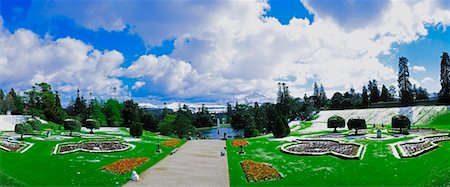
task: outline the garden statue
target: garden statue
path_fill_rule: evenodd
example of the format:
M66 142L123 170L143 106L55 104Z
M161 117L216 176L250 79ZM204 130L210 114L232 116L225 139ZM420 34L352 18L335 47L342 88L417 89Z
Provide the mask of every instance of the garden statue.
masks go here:
M160 144L158 142L157 146L156 153L159 153L157 154L161 153Z
M243 151L243 146L241 144L239 154L245 154L244 149Z
M220 155L222 156L225 156L226 152L226 147L224 147L225 148L221 151Z
M379 128L377 131L377 138L381 138L381 130Z
M47 131L47 138L50 138L51 134L51 132L49 131Z
M224 133L223 138L225 141L227 139L226 134L227 133Z
M131 178L132 181L139 181L139 176L136 171L132 171Z

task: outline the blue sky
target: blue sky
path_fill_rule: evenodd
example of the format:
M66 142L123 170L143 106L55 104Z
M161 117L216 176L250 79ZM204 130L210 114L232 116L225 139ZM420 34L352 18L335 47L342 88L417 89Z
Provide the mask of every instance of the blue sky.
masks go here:
M421 2L378 0L355 1L297 0L246 1L131 1L63 1L1 0L0 5L0 14L2 18L0 50L0 64L6 64L5 70L0 72L0 87L4 89L15 87L22 92L30 88L33 82L46 81L63 94L66 101L71 99L78 88L85 94L91 92L97 97L104 99L112 96L115 86L121 99L132 98L141 102L159 103L165 101L208 102L228 102L256 93L271 98L275 97L277 80L287 81L293 95L301 97L304 93L311 94L313 82L322 82L330 96L336 91L346 91L352 86L358 90L371 79L377 79L381 84L396 85L397 64L399 56L405 56L409 59L412 82L436 93L439 89L439 61L443 51L450 51L450 8L445 0ZM17 71L23 71L25 75L17 75Z

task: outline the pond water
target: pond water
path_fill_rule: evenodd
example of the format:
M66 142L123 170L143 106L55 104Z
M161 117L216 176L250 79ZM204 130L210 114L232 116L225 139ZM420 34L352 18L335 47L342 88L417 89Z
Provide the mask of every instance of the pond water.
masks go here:
M223 138L225 132L228 139L234 138L235 134L236 135L242 134L241 133L233 131L234 130L230 127L226 128L219 128L215 127L210 129L204 130L200 130L202 136L206 137L208 139L219 139Z

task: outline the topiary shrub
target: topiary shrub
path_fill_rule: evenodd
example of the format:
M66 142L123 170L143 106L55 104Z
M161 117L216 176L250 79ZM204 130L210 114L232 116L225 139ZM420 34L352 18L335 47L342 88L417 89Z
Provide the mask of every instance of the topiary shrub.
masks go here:
M64 120L64 128L65 130L69 130L70 132L70 134L68 135L72 136L72 132L75 131L79 131L81 129L81 125L80 125L79 121L78 121L74 119L68 119Z
M33 130L40 130L41 128L42 123L38 120L36 119L34 119L32 118L26 121L32 126Z
M337 128L344 128L345 126L345 122L344 118L343 118L339 116L335 115L335 116L330 117L327 122L327 127L330 128L334 128L334 132L337 133Z
M348 120L347 125L349 130L355 129L355 134L358 134L358 129L367 129L367 127L366 122L364 118L352 118Z
M91 119L87 119L85 123L85 127L89 129L90 129L90 134L94 134L93 129L98 129L100 128L100 124L97 120Z
M16 124L15 128L15 132L19 134L21 134L21 138L19 139L23 140L23 135L26 134L31 134L33 133L33 129L31 125L27 122L21 122L23 123Z
M408 117L404 115L396 115L392 117L392 128L398 128L400 129L400 133L406 134L408 132L401 129L409 129L411 125L411 123Z

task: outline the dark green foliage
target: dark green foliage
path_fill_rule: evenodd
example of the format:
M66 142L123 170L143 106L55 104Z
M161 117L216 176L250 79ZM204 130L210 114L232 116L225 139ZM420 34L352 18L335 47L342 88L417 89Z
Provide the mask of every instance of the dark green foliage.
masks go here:
M161 134L162 135L168 135L166 136L172 135L173 131L173 124L177 115L176 114L172 114L168 113L169 114L166 114L164 118L160 121L159 126L159 130Z
M392 128L399 128L401 133L406 133L401 130L404 128L409 129L411 125L411 123L408 117L404 115L396 115L392 117Z
M88 116L96 121L101 126L107 126L106 116L105 115L102 111L102 103L101 103L96 99L91 99L91 100L88 107L88 113L87 111Z
M336 128L344 128L345 126L345 122L344 118L343 118L339 116L333 116L329 118L327 122L327 127L330 128L334 128L334 132L337 132Z
M187 137L189 137L195 130L195 129L191 122L186 115L182 114L178 114L175 119L174 123L173 124L173 133L177 135L180 139Z
M197 127L209 127L214 126L214 123L211 115L207 109L203 104L202 106L198 112L194 114L194 125ZM190 120L192 119L189 108L182 111L186 117L191 118ZM187 108L187 106L185 107Z
M369 98L366 87L364 86L363 85L362 98L362 102L361 107L363 108L367 108L369 105Z
M138 105L136 102L135 104L133 100L128 100L124 102L124 107L122 111L123 123L124 126L127 127L131 127L132 123L135 122L139 121L139 114Z
M425 88L419 87L420 88L414 89L415 99L418 100L425 100L429 99L429 94Z
M44 119L57 123L62 124L64 120L67 116L67 114L61 106L61 102L59 96L57 92L53 92L51 87L49 84L42 82L44 83L35 84L30 91L26 92L27 98L28 99L27 103L27 107L25 113L33 116L37 116Z
M133 137L138 137L142 136L143 132L143 127L142 123L141 123L137 121L132 121L132 123L129 130L130 131L130 135Z
M380 99L380 101L385 102L389 101L390 97L389 92L385 85L383 85L382 88Z
M2 89L0 89L0 115L4 114L6 113L5 100L4 102L5 96L5 95Z
M400 92L399 90L400 98L400 102L405 105L412 104L414 99L413 96L412 91L411 84L409 80L408 60L406 57L400 57L399 60L399 67L398 80L399 86Z
M281 138L285 137L289 134L288 132L288 128L286 128L286 124L285 123L279 115L276 119L273 129L273 134L275 138Z
M258 131L258 132L262 132L265 133L267 129L268 122L268 118L267 113L264 107L260 107L258 103L256 101L254 108L254 116L255 120L256 128Z
M69 130L70 132L70 134L68 135L72 136L72 132L75 131L79 131L81 129L81 125L79 121L74 119L66 119L64 122L64 128L65 130Z
M10 110L13 115L18 115L23 114L24 106L24 104L22 100L22 97L16 94L15 90L12 87L10 91L8 94L7 94L4 102L6 110L6 111Z
M35 119L30 119L26 122L28 123L32 126L33 130L40 130L42 125L42 124L39 120Z
M330 108L335 109L342 109L341 103L343 99L344 98L342 94L338 92L337 92L335 93L334 93L332 98L331 99L331 104Z
M379 102L380 98L380 92L378 88L378 85L376 80L371 80L373 81L369 81L368 88L368 89L370 93L369 98L370 98L370 102L373 103Z
M143 129L148 130L146 131L157 132L158 130L158 125L159 121L158 120L153 114L154 113L148 112L144 112L141 116L141 123L143 123Z
M23 140L23 135L26 134L31 134L33 133L33 129L31 125L27 122L22 122L24 123L20 123L15 125L15 129L14 131L19 134L21 134L21 140Z
M99 129L100 127L100 125L98 121L94 119L90 118L86 120L85 123L84 122L86 128L90 129L90 134L94 134L93 129Z
M123 108L123 104L119 103L117 100L113 99L108 99L110 100L107 100L103 107L103 113L105 114L106 118L107 125L115 127L120 126L123 124L123 119L121 113L121 112Z
M439 102L443 103L450 104L450 60L449 56L447 52L443 52L442 56L441 57L441 66L440 77L441 87L442 87L439 93Z
M349 130L355 129L355 134L358 134L358 129L367 129L367 127L365 119L361 118L352 118L348 120L347 125Z
M278 91L277 106L279 110L282 115L288 118L293 118L296 116L293 116L294 99L293 98L290 94L288 87L285 83L278 83Z

